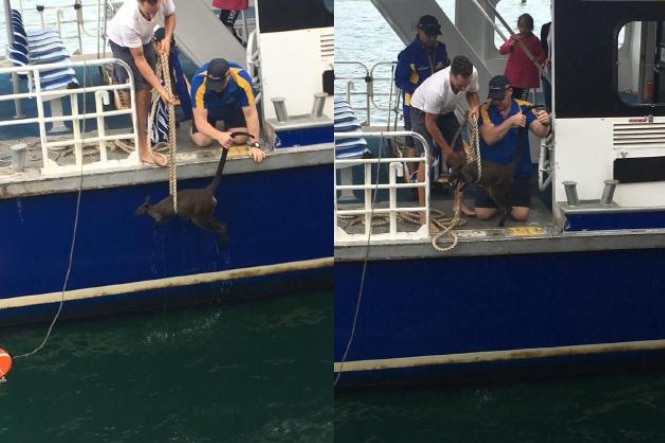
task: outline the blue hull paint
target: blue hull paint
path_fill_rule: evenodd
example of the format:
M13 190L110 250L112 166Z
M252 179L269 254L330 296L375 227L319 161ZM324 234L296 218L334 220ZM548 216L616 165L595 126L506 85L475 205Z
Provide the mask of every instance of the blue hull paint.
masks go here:
M519 255L463 257L454 258L374 261L368 263L356 331L346 361L441 355L489 351L661 339L665 338L665 325L662 315L665 310L665 280L661 276L665 255L665 249L653 249ZM337 262L335 268L335 362L341 361L349 339L360 286L363 262ZM358 382L426 373L463 372L467 364L455 364L448 367L347 373L341 379ZM487 363L492 367L517 364L518 361Z
M224 249L218 248L216 234L201 229L189 221L178 218L156 227L150 217L133 215L148 194L154 203L169 194L167 182L83 191L72 270L67 289L76 289L250 267L332 256L331 207L315 195L329 195L332 191L331 185L332 164L225 176L217 194L218 204L215 215L228 224L229 234L228 244ZM72 238L77 196L76 192L0 200L0 218L3 228L3 239L0 257L0 299L60 291L64 282ZM179 189L203 187L209 182L209 178L179 181ZM39 309L28 308L19 313L20 319L29 319L31 310L39 317ZM147 295L138 293L129 297L137 299ZM233 283L223 282L214 287L219 288ZM12 318L2 318L0 322L10 322ZM316 277L321 271L307 273ZM269 293L270 287L261 289Z
M605 213L601 212L595 213L566 213L565 231L591 231L627 229L655 229L665 227L665 211L658 211L651 210L647 211L623 212Z
M293 130L281 130L277 131L280 143L278 148L305 146L326 143L332 143L334 139L331 125L323 125L318 127L291 129Z

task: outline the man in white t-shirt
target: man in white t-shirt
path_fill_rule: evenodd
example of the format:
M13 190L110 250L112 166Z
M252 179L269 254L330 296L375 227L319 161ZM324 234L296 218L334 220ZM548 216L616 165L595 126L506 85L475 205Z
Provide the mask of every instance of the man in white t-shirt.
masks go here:
M113 56L126 62L132 70L135 82L138 138L139 142L139 156L142 161L160 166L166 166L167 162L165 155L153 152L148 141L147 122L151 88L155 89L165 103L173 105L175 101L161 84L155 73L156 58L152 40L153 32L163 19L165 31L165 37L159 42L157 47L160 53L169 54L171 42L176 22L175 13L175 6L173 0L126 0L108 24L107 33ZM123 84L127 79L127 74L124 69L116 69L114 73L117 81Z
M477 119L480 100L478 94L479 87L477 70L466 56L456 56L450 66L432 75L416 89L411 100L411 120L412 130L423 136L428 142L430 150L434 149L434 141L442 153L442 164L449 163L453 166L461 165L465 158L461 137L459 137L455 146L451 146L454 136L460 125L454 113L461 92L465 90L467 100L469 104L468 118ZM425 162L419 164L417 176L419 182L425 182ZM425 206L425 188L419 188L419 206ZM473 211L463 205L463 212L469 216ZM421 155L425 148L416 142L416 147ZM425 213L420 215L421 223L425 224Z

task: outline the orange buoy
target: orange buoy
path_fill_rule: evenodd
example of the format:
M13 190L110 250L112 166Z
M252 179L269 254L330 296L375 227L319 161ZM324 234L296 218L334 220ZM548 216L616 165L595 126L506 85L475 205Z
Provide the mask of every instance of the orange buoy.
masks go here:
M13 361L11 355L4 350L5 349L0 348L0 379L8 374L12 367Z

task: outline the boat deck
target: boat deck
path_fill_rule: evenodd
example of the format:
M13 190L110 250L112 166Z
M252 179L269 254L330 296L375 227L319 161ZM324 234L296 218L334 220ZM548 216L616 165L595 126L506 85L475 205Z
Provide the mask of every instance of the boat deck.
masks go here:
M41 176L40 169L43 163L43 157L39 136L14 139L0 140L0 182L8 180L34 180ZM206 148L199 147L192 142L189 133L191 122L182 122L176 130L176 164L182 164L217 159L220 152L216 143ZM106 144L107 158L111 160L121 160L127 158L134 148L131 140L117 144L110 142ZM75 158L72 147L67 147L60 149L48 149L49 159L56 161L60 165L75 165ZM22 173L15 172L11 165L12 154L11 147L19 143L26 145L25 168ZM100 151L95 143L83 147L83 164L91 164L100 161ZM228 158L239 157L247 157L247 148L243 146L232 148ZM168 155L168 148L166 144L161 143L153 146L156 151ZM145 164L139 167L158 169L155 165ZM72 133L65 133L63 137L70 138ZM108 130L109 135L120 130ZM57 140L58 136L54 136L50 141ZM90 133L90 138L97 135Z
M498 226L498 214L488 220L479 220L474 217L461 214L455 231L467 235L482 233L495 238L514 236L516 232L537 232L542 233L554 231L554 227L551 210L540 197L533 195L531 203L531 208L528 219L524 221L516 221L509 218L503 227ZM451 185L444 183L437 183L432 186L430 195L432 218L435 223L442 226L447 226L454 215L453 206L454 191ZM337 225L350 234L360 234L364 232L364 221L362 215L353 217L340 217ZM401 215L397 217L399 232L416 232L420 227L415 212L408 215ZM388 217L383 215L375 215L373 219L372 234L380 234L388 232ZM418 207L415 191L407 190L401 190L399 197L401 207ZM360 209L364 206L361 200L340 199L338 203L338 209ZM468 207L473 207L474 195L474 190L472 185L464 191L464 200ZM377 199L375 208L388 208L388 201Z

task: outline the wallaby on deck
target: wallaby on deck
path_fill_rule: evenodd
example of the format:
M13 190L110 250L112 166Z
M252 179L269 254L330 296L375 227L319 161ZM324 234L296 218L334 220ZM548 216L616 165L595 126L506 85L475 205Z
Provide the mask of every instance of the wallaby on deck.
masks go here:
M465 185L469 183L478 183L492 199L496 204L501 215L499 221L498 225L503 227L512 211L512 207L508 201L508 194L513 183L513 179L514 171L521 157L523 148L522 144L524 137L525 128L518 128L517 148L512 161L507 164L503 164L482 160L481 162L482 176L478 181L478 171L475 163L466 163L457 168L453 168L453 177L460 181Z
M508 194L512 186L513 180L514 163L504 164L499 164L494 162L482 161L482 176L479 185L483 187L487 193L495 202L501 215L499 221L498 225L503 227L512 210L512 206L508 203Z

